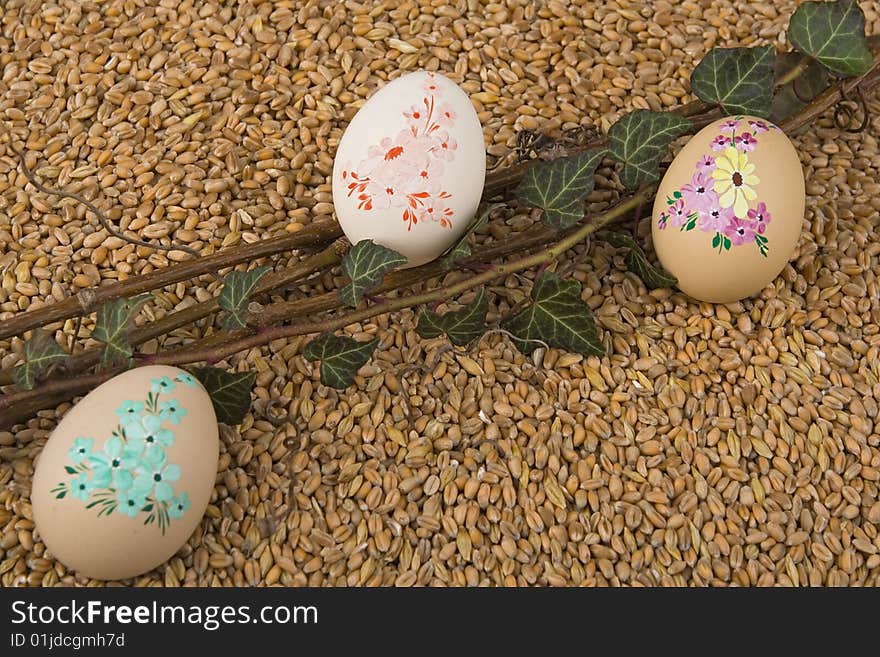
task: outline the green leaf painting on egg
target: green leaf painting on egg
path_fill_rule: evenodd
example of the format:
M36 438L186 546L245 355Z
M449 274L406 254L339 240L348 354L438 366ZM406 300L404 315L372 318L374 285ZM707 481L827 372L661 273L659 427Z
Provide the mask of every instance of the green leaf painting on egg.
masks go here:
M163 376L152 379L146 398L140 401L126 400L114 410L119 423L109 438L99 447L93 437L77 436L67 454L68 463L63 469L70 478L57 484L50 492L57 499L69 498L85 503L86 509L94 509L99 517L121 514L133 518L143 517L143 525L155 524L163 536L171 522L182 517L191 505L188 493L179 489L177 483L182 473L179 465L168 462L168 450L176 441L174 429L187 414L187 409L172 395L178 386L195 387L199 384L191 374L181 373L173 377Z

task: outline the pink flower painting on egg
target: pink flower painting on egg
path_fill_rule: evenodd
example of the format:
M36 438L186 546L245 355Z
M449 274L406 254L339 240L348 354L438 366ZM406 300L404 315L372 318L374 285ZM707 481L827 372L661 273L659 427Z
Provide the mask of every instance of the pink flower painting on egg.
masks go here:
M757 186L760 182L749 154L753 153L759 142L758 135L778 128L761 120L748 120L745 130L743 117L735 116L721 123L719 132L709 143L714 154L705 154L697 161L691 182L684 185L666 198L667 207L658 220L658 228L665 229L669 224L686 233L696 229L712 235L711 246L720 254L734 247L755 243L760 254L766 258L769 251L769 239L764 235L772 217L765 203L760 201L752 208L751 202L757 200Z
M699 211L707 209L717 202L718 198L716 193L713 189L712 181L711 177L706 175L698 170L690 183L682 187L683 198L687 206Z
M731 209L722 207L718 201L716 196L713 203L709 204L702 209L698 211L698 227L705 232L719 232L723 231L729 223L735 219L735 215Z
M716 168L715 159L710 155L705 155L699 159L697 163L697 172L708 175Z
M761 234L765 233L766 227L770 221L770 214L767 209L765 203L759 202L757 207L748 211L747 215L748 217L754 225L757 232Z
M677 199L668 209L672 227L680 227L684 225L687 220L687 213L683 199Z
M342 169L341 176L349 197L356 197L360 211L395 209L401 210L401 219L406 222L408 231L419 224L434 222L445 228L452 228L453 211L449 206L450 193L439 186L438 181L447 164L454 161L458 145L447 130L454 127L457 115L450 105L440 102L441 90L433 73L428 72L426 81L422 86L424 96L402 113L407 125L393 137L384 137L368 149L367 156L355 167L348 165Z

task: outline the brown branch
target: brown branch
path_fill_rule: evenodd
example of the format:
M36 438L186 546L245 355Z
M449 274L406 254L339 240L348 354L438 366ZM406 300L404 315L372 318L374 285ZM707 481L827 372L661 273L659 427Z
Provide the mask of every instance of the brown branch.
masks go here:
M246 329L223 334L223 341L210 345L189 346L140 358L143 365L157 364L176 365L203 361L216 362L241 351L262 346L279 339L334 330L384 314L410 307L446 299L501 277L550 262L581 242L589 235L611 222L627 214L650 197L656 185L643 190L571 232L557 242L536 253L512 262L499 264L488 270L455 283L417 294L401 297L325 320L292 325L281 325L262 328L256 331ZM7 425L9 409L14 409L21 405L28 407L39 397L60 394L74 395L89 389L114 376L114 370L70 379L59 379L47 382L35 390L11 393L0 397L0 426Z
M793 132L814 122L831 107L844 100L854 91L866 94L880 86L880 60L877 60L866 73L859 77L845 80L827 89L784 123L787 132Z
M133 296L228 267L287 251L323 245L341 237L342 233L337 222L327 220L306 226L299 232L242 246L238 246L194 260L176 264L144 275L133 277L122 282L90 288L90 309L86 310L77 297L70 297L62 301L24 312L0 323L0 340L19 335L35 328L90 312L100 304L114 299Z
M512 262L495 265L489 270L428 292L401 297L335 317L293 325L287 324L219 334L198 343L167 352L143 357L144 364L181 364L205 361L215 362L240 351L261 346L278 339L334 330L386 313L417 305L440 301L503 276L549 262L588 237L592 233L649 200L655 186L640 192L607 211L602 215L562 237L559 241L537 253ZM112 376L114 372L101 373L47 382L35 390L18 392L0 396L0 426L6 426L46 406L82 393ZM809 123L854 91L865 93L880 84L880 60L876 60L868 72L858 78L841 81L821 94L780 126L789 133ZM395 273L386 279L386 286L396 283L412 283L445 272L442 263L432 263L423 268ZM278 313L277 320L287 320L300 315L308 306L308 312L317 312L318 300L325 305L330 301L327 294L313 300L309 299L280 307L288 314ZM525 232L521 239L524 249L527 241L534 239L537 244L546 237L538 232L545 229L538 227ZM488 250L483 250L481 259L489 255ZM270 313L278 310L269 305Z
M132 296L213 272L223 268L288 251L323 245L343 235L337 221L327 220L307 226L300 232L243 246L237 246L215 254L184 263L177 263L146 275L131 278L119 283L110 283L86 289L63 301L27 311L0 324L0 340L23 334L29 330L91 312L101 303L118 298ZM486 177L483 195L484 200L494 198L517 185L533 162L526 161L491 172ZM721 115L715 106L696 99L672 111L692 119L694 132ZM601 137L577 147L558 151L554 156L562 157L605 145L606 139ZM810 59L805 57L777 79L777 86L789 82L806 69L804 62ZM48 193L71 194L41 187L32 177L22 160L23 171L37 188ZM876 47L880 42L880 37L868 37L869 46ZM95 212L101 212L86 200L73 196ZM168 248L161 245L146 243L149 248ZM127 236L121 238L131 241Z
M265 294L306 278L318 270L338 264L344 251L338 240L320 252L278 272L268 273L261 279L254 292L254 296ZM191 324L220 310L217 297L205 302L195 304L179 311L168 314L160 319L135 329L129 335L129 341L132 346L137 346L177 329ZM72 356L65 362L64 369L68 375L76 374L86 371L100 362L102 347L93 347ZM13 370L2 370L0 374L0 387L13 383Z

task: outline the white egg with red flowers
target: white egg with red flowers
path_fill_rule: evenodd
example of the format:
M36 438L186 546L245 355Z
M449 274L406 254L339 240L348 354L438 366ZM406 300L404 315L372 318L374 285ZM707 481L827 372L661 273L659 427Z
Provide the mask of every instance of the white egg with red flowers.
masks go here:
M446 76L428 71L418 71L400 77L388 83L368 99L350 122L339 144L334 162L332 189L335 212L345 235L353 244L368 239L397 251L407 258L409 267L426 263L438 257L464 234L479 205L485 180L486 154L482 130L476 112L466 93Z

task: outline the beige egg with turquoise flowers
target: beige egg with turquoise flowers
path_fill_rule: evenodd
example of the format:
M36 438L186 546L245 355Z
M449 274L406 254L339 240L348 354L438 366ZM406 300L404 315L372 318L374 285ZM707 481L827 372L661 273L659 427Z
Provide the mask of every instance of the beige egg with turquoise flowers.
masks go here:
M36 530L52 556L78 574L96 579L125 579L147 572L173 556L186 542L202 518L214 486L219 454L218 426L211 400L205 389L192 375L176 367L147 366L125 371L96 388L72 408L54 430L38 458L32 484L31 499Z
M779 275L794 252L802 228L805 205L805 186L802 166L792 143L778 127L767 121L753 116L733 116L713 122L692 137L675 158L661 181L653 208L652 225L653 244L661 264L678 279L678 288L699 301L729 303L754 295Z

